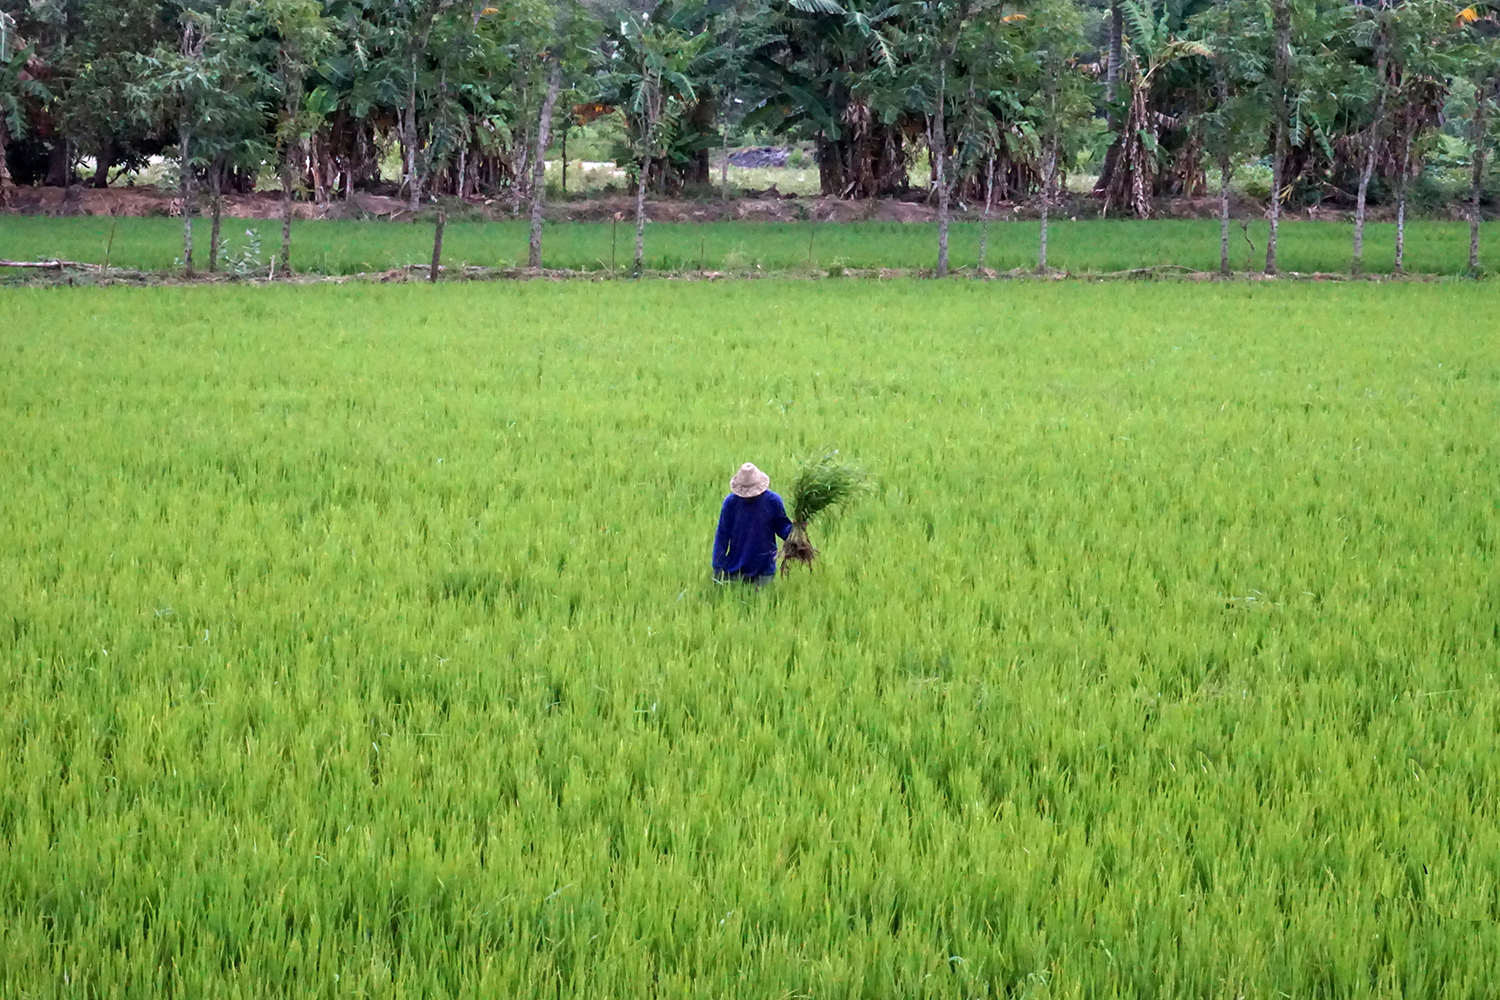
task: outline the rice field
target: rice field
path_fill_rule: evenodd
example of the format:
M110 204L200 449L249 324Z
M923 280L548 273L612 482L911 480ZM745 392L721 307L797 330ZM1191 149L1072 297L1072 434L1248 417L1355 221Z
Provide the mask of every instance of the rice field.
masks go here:
M932 269L937 262L936 226L922 223L735 222L652 224L647 229L646 266L660 270L716 270L739 273L817 269ZM41 258L103 263L107 248L111 267L158 271L180 267L182 223L165 218L51 217L0 216L0 258L33 260ZM1109 272L1168 264L1215 272L1218 268L1220 231L1217 220L1064 220L1051 227L1049 265L1074 272ZM294 225L292 262L297 271L327 274L368 272L432 261L432 224L311 220ZM633 262L633 226L628 220L619 224L572 222L546 226L543 264L550 268L591 271L628 268ZM507 268L526 264L528 224L517 222L447 224L443 263ZM1352 227L1343 223L1292 221L1281 226L1280 269L1289 272L1346 272L1350 265ZM1457 275L1468 272L1468 224L1422 220L1408 225L1406 269L1415 274ZM999 270L1036 267L1038 223L1000 219L991 225L987 267ZM246 255L248 229L259 233L263 266L279 246L280 222L275 220L225 220L224 237L230 254ZM1231 263L1237 271L1263 269L1267 227L1262 221L1232 228ZM1365 270L1372 274L1390 273L1394 252L1394 225L1371 223L1366 232ZM972 269L978 263L979 223L957 223L951 235L952 267ZM1500 223L1484 224L1480 262L1487 271L1500 270ZM209 226L201 220L194 230L198 266L206 264Z
M1486 283L1381 286L849 282L9 289L0 300L0 996L18 997L1220 998L1491 997L1500 978L1500 768L1495 760L1500 655L1496 419L1500 412L1500 293ZM785 485L797 456L832 445L876 474L875 492L814 532L821 563L760 591L711 582L708 550L729 474L749 459Z

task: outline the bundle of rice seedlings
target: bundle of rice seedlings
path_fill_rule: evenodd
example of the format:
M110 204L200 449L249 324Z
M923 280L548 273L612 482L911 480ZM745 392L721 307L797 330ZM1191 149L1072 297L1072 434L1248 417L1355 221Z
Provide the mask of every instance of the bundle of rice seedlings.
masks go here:
M790 496L793 531L783 544L781 554L785 563L797 562L810 567L820 551L810 543L807 532L807 523L822 512L848 504L859 494L869 489L868 476L860 466L841 458L835 450L802 462L794 480Z

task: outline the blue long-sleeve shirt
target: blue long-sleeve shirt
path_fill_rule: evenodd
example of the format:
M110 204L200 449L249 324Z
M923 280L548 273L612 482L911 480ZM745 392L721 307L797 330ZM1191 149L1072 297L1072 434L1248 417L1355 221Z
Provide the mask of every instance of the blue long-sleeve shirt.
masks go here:
M782 497L768 490L756 497L744 498L732 493L723 502L713 549L712 566L716 572L752 577L773 575L776 570L776 537L788 538L793 526L786 513Z

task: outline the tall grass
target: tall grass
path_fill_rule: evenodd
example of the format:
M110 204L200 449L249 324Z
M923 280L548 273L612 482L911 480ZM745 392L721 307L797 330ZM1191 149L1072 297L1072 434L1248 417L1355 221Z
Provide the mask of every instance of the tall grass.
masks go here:
M1500 405L1500 294L1490 287L790 284L9 290L0 302L0 996L1183 997L1489 997L1500 978L1500 771L1494 756L1500 604L1494 417ZM821 568L752 592L713 587L708 554L723 479L747 458L786 480L794 457L833 439L881 471L881 489L823 528Z
M931 269L936 262L936 232L930 224L879 223L728 223L654 224L648 228L646 262L649 269L747 272L801 269ZM1053 266L1075 271L1112 271L1176 264L1210 272L1218 269L1219 231L1217 220L1067 220L1053 223L1048 256ZM430 224L336 221L298 222L293 239L293 265L301 271L346 275L430 262L433 232ZM101 263L112 225L110 218L0 216L0 257L15 259L57 258ZM629 266L629 240L606 223L550 224L544 236L544 265L553 268L600 270ZM445 231L443 263L513 268L526 262L526 223L449 223ZM1349 269L1351 227L1332 222L1296 222L1283 225L1280 238L1281 269L1300 272L1340 272ZM181 252L181 223L172 219L120 219L110 257L112 267L169 270ZM1467 272L1468 226L1461 222L1414 222L1408 226L1407 270L1415 273L1458 274ZM1001 270L1035 267L1037 224L1033 221L999 222L991 227L988 266ZM1266 224L1257 221L1246 232L1235 227L1230 256L1235 270L1259 270L1264 264ZM1377 223L1366 230L1366 270L1387 273L1393 258L1394 227ZM974 267L978 257L979 227L974 223L956 224L950 237L955 267ZM228 249L236 253L245 242L244 229L258 227L268 248L274 241L270 222L231 219L225 228ZM1500 250L1492 224L1487 224L1481 259L1486 269L1500 268ZM206 227L197 238L206 247Z

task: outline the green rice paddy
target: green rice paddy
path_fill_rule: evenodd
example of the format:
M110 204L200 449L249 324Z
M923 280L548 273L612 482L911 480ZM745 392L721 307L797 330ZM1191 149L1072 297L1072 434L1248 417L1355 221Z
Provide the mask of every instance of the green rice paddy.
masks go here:
M936 227L927 223L843 223L654 223L647 229L646 264L651 269L746 272L803 269L931 269L937 261ZM182 252L182 222L168 218L45 217L0 216L0 258L28 260L43 258L102 263L108 246L111 267L161 271L173 269ZM1050 236L1049 265L1074 272L1107 272L1170 264L1210 271L1218 269L1220 229L1217 220L1065 220L1054 222ZM292 265L308 273L350 274L431 261L432 224L310 220L294 225ZM576 222L546 227L543 264L550 268L597 271L632 265L634 228L628 220L619 224ZM446 227L443 263L505 268L526 264L527 229L526 222L454 223ZM1287 222L1279 239L1281 271L1340 272L1349 270L1352 227L1335 222ZM1422 220L1408 225L1406 270L1413 273L1454 275L1468 271L1468 224ZM1038 223L1001 220L991 224L987 266L1001 271L1036 266ZM1245 228L1232 226L1231 263L1237 271L1259 271L1264 265L1267 224L1258 221ZM244 253L247 228L258 231L266 264L279 243L280 221L227 219L224 223L226 245L232 254ZM1365 269L1372 274L1389 273L1394 253L1394 225L1372 224L1366 230ZM980 226L976 223L955 224L952 236L952 266L973 268L977 262ZM1490 271L1500 268L1500 227L1486 223L1480 263ZM206 264L208 224L200 220L195 229L197 264Z
M1500 982L1500 680L1499 459L1500 293L1487 284L1336 286L770 281L10 290L0 296L0 995L7 997L758 997L1483 998ZM711 582L708 547L729 474L748 459L785 486L793 458L834 445L876 473L876 491L814 532L821 564L758 591Z

